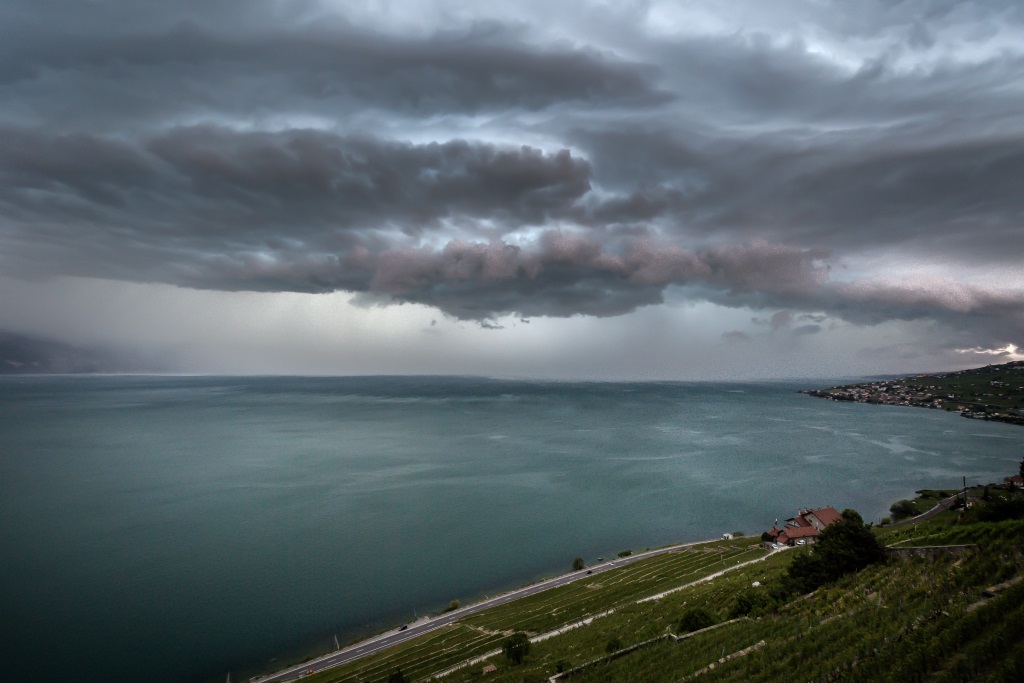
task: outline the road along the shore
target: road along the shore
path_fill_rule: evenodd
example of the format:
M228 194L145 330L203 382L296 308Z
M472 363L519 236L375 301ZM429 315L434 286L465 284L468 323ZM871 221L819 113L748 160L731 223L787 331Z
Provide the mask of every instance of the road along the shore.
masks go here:
M694 546L718 541L722 539L711 539L664 547L610 560L588 568L590 574L583 570L576 571L513 590L434 617L425 617L408 625L406 629L401 631L392 630L342 649L274 673L252 679L261 683L281 683L294 680L306 675L341 665L366 656L372 655L452 623L471 614L564 585L654 556Z

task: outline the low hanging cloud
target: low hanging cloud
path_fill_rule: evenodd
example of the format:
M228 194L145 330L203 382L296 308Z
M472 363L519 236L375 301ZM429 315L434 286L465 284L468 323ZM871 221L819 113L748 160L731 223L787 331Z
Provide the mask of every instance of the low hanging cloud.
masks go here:
M37 272L160 281L190 287L236 290L320 292L343 290L432 305L457 318L483 320L506 314L529 316L618 315L663 301L667 288L704 289L717 304L758 308L785 306L824 311L862 324L930 316L954 321L958 316L1000 318L1013 325L1020 318L1022 297L1017 291L946 281L878 279L836 283L830 279L832 255L826 249L785 246L760 240L688 248L673 231L578 222L579 208L594 199L591 163L564 149L551 152L524 146L514 148L464 140L418 145L317 131L243 132L204 126L176 129L134 142L88 134L49 135L37 129L0 127L0 198L8 209L8 226L2 238L11 269L31 264ZM794 314L779 310L769 320L774 329L790 324ZM559 221L567 228L546 227Z

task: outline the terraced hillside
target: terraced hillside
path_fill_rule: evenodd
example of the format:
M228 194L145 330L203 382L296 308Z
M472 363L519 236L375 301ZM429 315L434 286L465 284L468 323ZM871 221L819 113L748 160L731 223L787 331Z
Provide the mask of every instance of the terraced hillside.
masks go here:
M576 682L655 681L1024 681L1024 518L992 520L992 510L968 512L949 511L916 526L872 529L883 542L894 547L888 560L822 586L810 594L782 590L795 557L810 551L806 548L770 553L755 539L714 542L667 553L479 613L379 655L303 679L318 682L384 682L390 680L427 681L517 683L564 679ZM501 653L502 644L515 632L525 632L533 641L522 663L514 664ZM680 616L697 608L718 624L690 634L681 633ZM1003 490L999 500L1019 497L1024 505L1024 493Z
M575 631L590 633L594 630L579 623L600 614L606 614L593 623L604 622L618 614L644 613L648 608L637 605L637 600L681 587L732 567L769 556L757 539L739 539L695 545L662 554L618 569L593 575L574 583L475 614L439 631L427 634L379 655L362 659L332 670L303 677L304 682L325 683L384 681L399 668L406 680L421 680L443 673L452 666L499 649L510 634L521 630L534 637L547 637L551 641L564 642ZM561 635L549 635L563 628L570 629ZM458 680L460 672L454 672L449 680ZM476 670L467 666L465 674ZM539 642L534 649L544 649Z

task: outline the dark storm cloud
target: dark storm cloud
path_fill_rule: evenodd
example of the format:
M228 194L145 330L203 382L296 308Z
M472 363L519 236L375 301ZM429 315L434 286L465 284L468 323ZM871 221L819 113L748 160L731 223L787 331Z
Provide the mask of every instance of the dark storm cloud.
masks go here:
M838 74L817 87L806 82L810 68L793 62L789 74L760 73L760 61L749 55L748 70L766 99L732 104L696 96L692 121L672 129L619 124L614 130L592 128L573 130L569 138L588 151L597 184L618 188L618 194L589 208L583 222L628 224L657 221L693 236L718 239L778 238L843 251L909 244L915 249L936 256L1014 262L1024 256L1024 247L1018 237L1024 200L1018 181L1024 171L1024 90L1006 88L1006 83L1024 71L1024 59L1007 57L938 75ZM704 88L720 93L733 87L751 97L749 88L738 84L740 70L717 73L712 59L709 67L699 71ZM722 133L711 122L733 116L735 125L755 128L750 134ZM803 103L795 93L778 96L794 82L809 90ZM868 106L857 90L866 89L874 103ZM757 122L770 126L760 133Z
M522 30L496 24L482 24L420 37L399 37L358 29L343 21L262 23L217 21L204 10L153 19L131 30L116 22L89 32L65 21L58 41L53 26L41 21L13 23L0 36L0 90L10 112L25 120L46 121L68 126L90 125L100 129L167 124L188 116L209 118L314 115L332 118L370 108L388 112L387 116L421 117L448 113L462 115L513 109L534 111L565 104L658 103L670 97L650 83L656 70L605 56L596 50L558 46L538 48L527 43ZM74 4L66 8L71 16L88 11Z
M325 3L307 2L8 2L0 10L0 266L25 277L70 274L231 290L320 292L340 290L434 306L456 317L487 322L504 313L526 316L618 315L677 296L792 316L772 328L804 320L791 310L840 317L859 324L928 318L983 335L985 345L1019 338L1024 330L1024 280L998 288L950 280L923 281L900 268L916 259L968 268L1023 263L1024 104L1022 12L1018 3L924 2L794 3L768 11L756 3L736 5L758 29L650 34L643 29L648 3L617 13L634 21L603 28L595 17L556 27L540 14L513 20L438 21L420 28L364 25ZM867 272L848 282L837 277L849 260L887 252L897 272ZM820 329L816 318L792 332L806 335Z
M68 232L94 231L89 237L132 233L132 243L219 251L306 240L326 246L353 229L373 230L394 228L410 234L431 227L443 218L489 220L520 225L541 223L566 208L589 190L590 165L565 150L548 153L528 147L500 148L488 144L458 140L420 145L363 137L346 137L323 131L295 130L278 133L241 133L214 127L178 128L135 142L83 133L52 134L36 129L0 127L0 196L9 217L19 218L21 225L67 223Z

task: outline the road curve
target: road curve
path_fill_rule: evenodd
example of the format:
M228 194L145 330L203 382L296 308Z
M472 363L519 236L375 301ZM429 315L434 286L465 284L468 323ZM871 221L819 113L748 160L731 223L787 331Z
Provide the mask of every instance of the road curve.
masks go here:
M344 664L363 657L378 653L393 646L443 627L471 614L586 578L588 572L581 570L549 579L484 600L434 617L424 618L412 623L403 631L393 630L301 664L264 676L251 679L260 683L282 683ZM716 541L721 539L712 539L674 545L607 561L589 568L593 576L637 561L683 548Z

